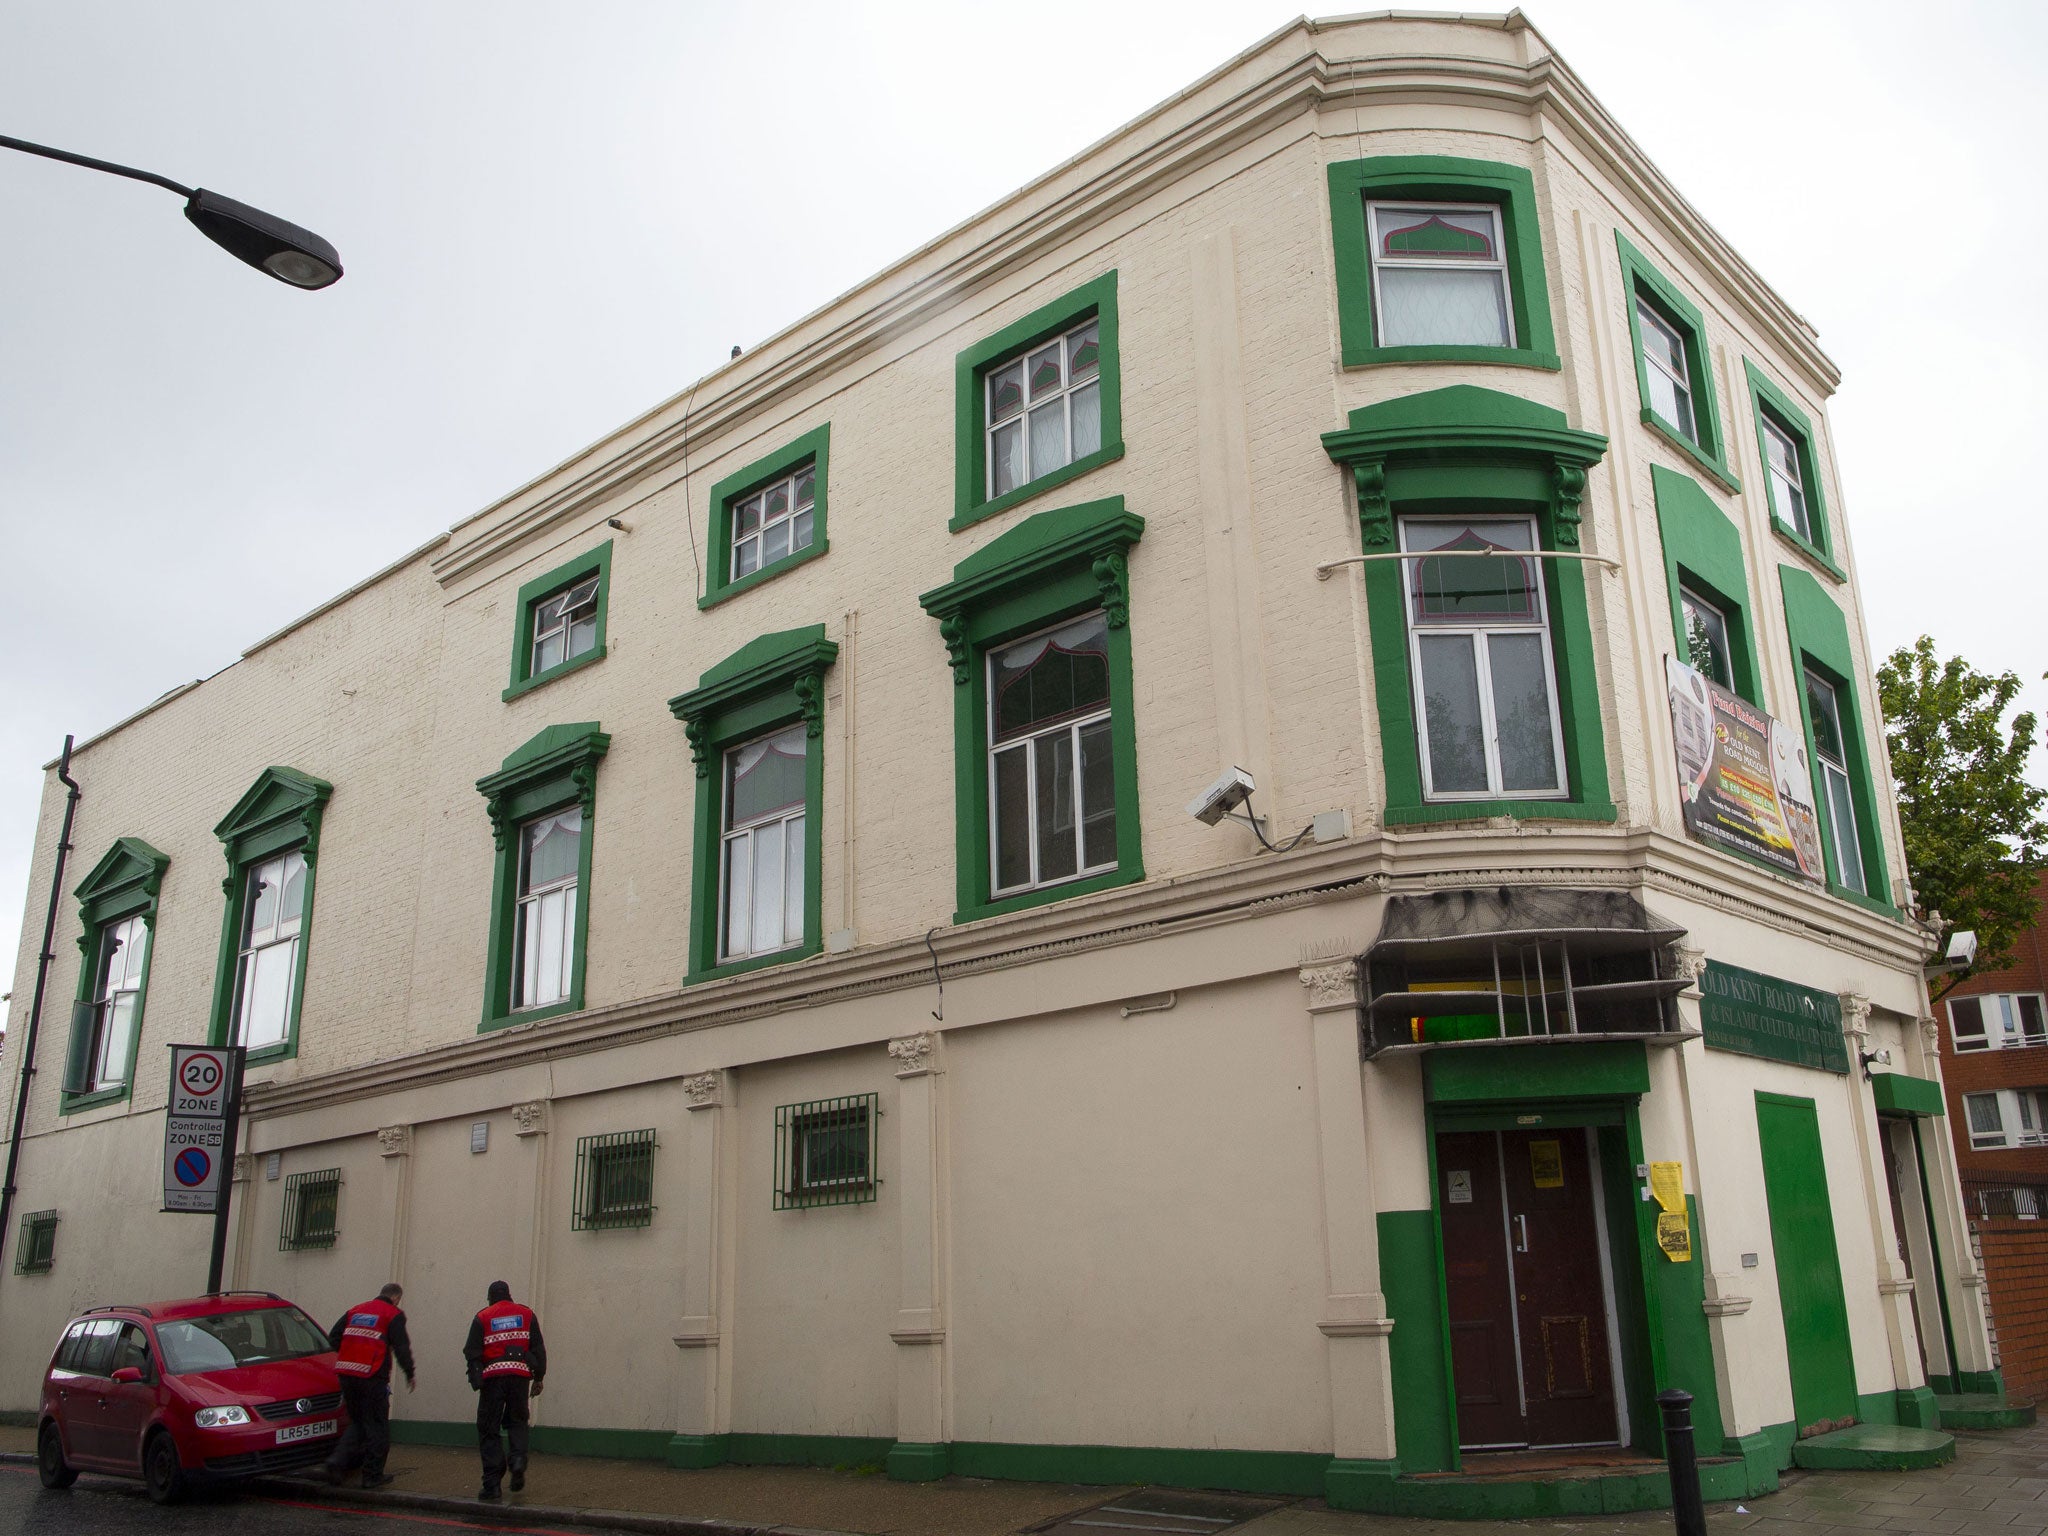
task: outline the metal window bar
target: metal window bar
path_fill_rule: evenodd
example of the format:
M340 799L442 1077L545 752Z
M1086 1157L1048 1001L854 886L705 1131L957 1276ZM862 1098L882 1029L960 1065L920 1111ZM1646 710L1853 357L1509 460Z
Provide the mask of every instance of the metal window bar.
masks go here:
M575 1202L572 1212L572 1231L648 1227L656 1208L652 1200L654 1152L658 1144L653 1128L585 1137L577 1141L574 1182Z
M53 1267L55 1234L59 1221L58 1213L54 1209L24 1214L19 1232L14 1273L21 1275L49 1273Z
M774 1210L871 1203L877 1198L878 1122L881 1114L878 1095L872 1093L779 1106L776 1111Z
M2048 1217L2048 1186L1965 1179L1962 1183L1967 1207L1972 1215L1979 1220L2009 1219L2040 1220Z
M332 1248L337 1240L338 1195L342 1180L341 1169L329 1169L290 1175L285 1179L284 1202L279 1246L281 1252Z

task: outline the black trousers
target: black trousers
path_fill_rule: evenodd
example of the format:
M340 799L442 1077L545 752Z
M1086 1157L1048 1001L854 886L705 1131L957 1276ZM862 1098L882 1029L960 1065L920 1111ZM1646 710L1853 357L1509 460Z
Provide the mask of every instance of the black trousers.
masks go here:
M500 1429L509 1441L509 1469L524 1472L528 1459L530 1377L501 1375L484 1379L479 1390L477 1424L484 1486L496 1488L508 1464Z
M340 1383L348 1423L327 1464L339 1474L360 1464L366 1476L381 1475L389 1449L390 1383L388 1379L365 1379L342 1377Z

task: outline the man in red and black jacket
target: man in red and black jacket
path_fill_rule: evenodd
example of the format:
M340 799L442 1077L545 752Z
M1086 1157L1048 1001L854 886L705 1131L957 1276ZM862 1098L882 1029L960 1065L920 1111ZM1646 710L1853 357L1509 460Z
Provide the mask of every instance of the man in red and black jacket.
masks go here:
M406 1376L409 1391L416 1389L415 1370L404 1312L399 1308L403 1289L395 1282L384 1286L375 1299L348 1310L333 1326L328 1337L340 1355L335 1366L348 1416L347 1427L325 1467L329 1481L338 1483L354 1465L361 1464L363 1487L376 1488L395 1480L382 1471L389 1449L390 1366L394 1356Z
M546 1368L546 1355L539 1319L533 1310L512 1300L508 1284L501 1280L489 1284L487 1305L474 1317L464 1349L470 1386L479 1392L477 1421L482 1469L481 1499L498 1499L500 1480L508 1465L500 1428L509 1439L510 1488L515 1493L523 1491L528 1455L529 1395L540 1395Z

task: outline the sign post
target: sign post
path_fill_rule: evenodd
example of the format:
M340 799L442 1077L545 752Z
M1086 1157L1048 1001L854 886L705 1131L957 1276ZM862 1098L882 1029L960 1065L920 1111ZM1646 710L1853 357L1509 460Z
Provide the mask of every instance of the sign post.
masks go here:
M171 1099L167 1108L164 1153L164 1211L211 1215L214 1219L207 1293L219 1292L222 1283L240 1107L243 1048L173 1045Z

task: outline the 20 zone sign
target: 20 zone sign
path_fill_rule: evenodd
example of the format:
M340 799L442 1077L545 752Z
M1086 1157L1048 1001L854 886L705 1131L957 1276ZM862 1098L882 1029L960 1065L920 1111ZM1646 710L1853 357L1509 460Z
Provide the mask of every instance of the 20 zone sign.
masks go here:
M211 1048L174 1047L173 1102L170 1113L176 1116L220 1118L224 1116L228 1069L225 1053Z

